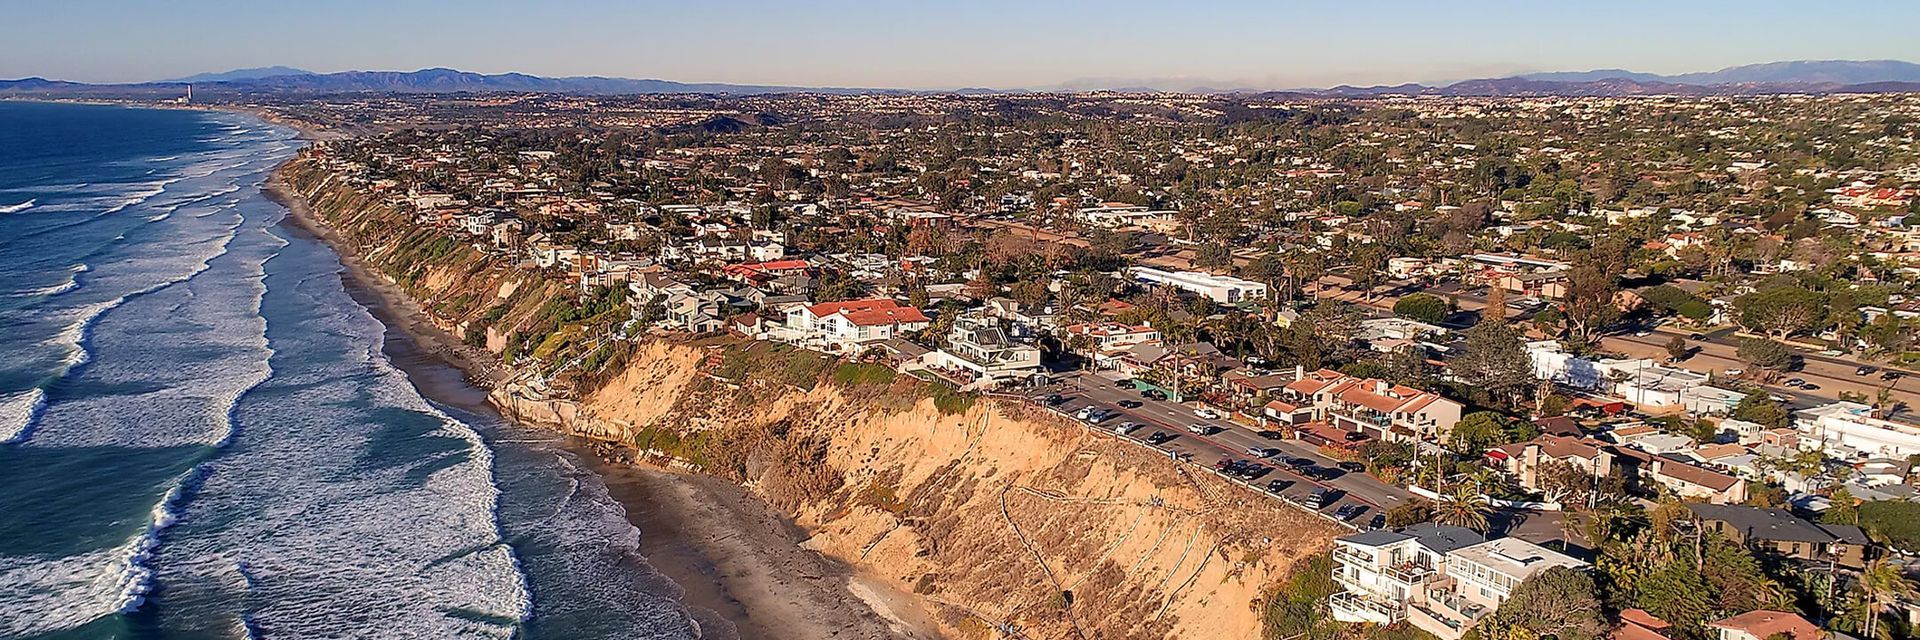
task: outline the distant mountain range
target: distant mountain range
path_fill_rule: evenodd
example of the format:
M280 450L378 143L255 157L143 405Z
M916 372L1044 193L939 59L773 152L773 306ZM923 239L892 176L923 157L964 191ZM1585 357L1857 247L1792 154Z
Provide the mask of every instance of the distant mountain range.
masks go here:
M1892 60L1860 61L1783 61L1733 67L1710 72L1665 75L1610 69L1574 72L1538 72L1502 78L1468 80L1437 86L1419 84L1264 91L1183 78L1134 79L1100 78L1073 81L1045 91L1157 91L1335 98L1355 98L1394 95L1487 96L1529 96L1732 95L1777 93L1920 92L1920 64ZM848 94L968 93L976 94L1033 92L971 88L948 91L917 91L875 88L834 88L682 82L597 76L547 77L516 73L484 74L439 68L410 71L355 71L320 74L290 67L274 66L195 75L166 81L128 84L90 84L31 78L0 81L0 96L155 98L179 95L192 83L196 97L362 93L553 93L583 95L617 95L683 93L749 95L802 92Z
M267 67L247 68L215 73L203 73L185 77L159 81L163 83L202 83L244 81L281 76L293 76L316 75L315 72L284 66L271 66Z

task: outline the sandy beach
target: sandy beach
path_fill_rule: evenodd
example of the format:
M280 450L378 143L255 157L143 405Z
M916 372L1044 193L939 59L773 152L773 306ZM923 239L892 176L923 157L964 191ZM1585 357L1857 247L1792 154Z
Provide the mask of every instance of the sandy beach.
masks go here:
M605 455L612 445L571 437L568 449L602 476L611 496L624 506L629 520L641 531L641 551L651 565L684 589L683 601L713 636L726 637L730 626L740 638L934 639L942 636L912 598L803 546L808 534L745 490L720 479L645 465L611 462ZM327 227L277 173L264 188L269 197L289 208L288 224L333 246L346 267L342 277L350 293L390 328L384 350L424 394L437 401L487 415L499 415L487 400L487 391L506 373L489 352L465 345L434 324L411 298L344 248Z

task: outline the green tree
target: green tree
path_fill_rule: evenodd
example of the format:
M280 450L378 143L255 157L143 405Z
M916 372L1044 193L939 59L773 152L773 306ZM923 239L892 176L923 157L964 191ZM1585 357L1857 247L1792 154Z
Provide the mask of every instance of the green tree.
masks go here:
M1861 574L1859 586L1867 607L1867 617L1864 627L1867 638L1871 640L1881 638L1881 617L1896 604L1913 595L1914 587L1904 579L1899 566L1881 558L1872 562Z
M1505 403L1509 406L1519 406L1519 400L1532 390L1536 380L1531 359L1513 328L1507 322L1482 320L1466 332L1465 345L1450 367L1458 378L1469 385L1486 391L1497 401Z
M1481 621L1476 627L1480 637L1489 640L1551 639L1558 640L1594 640L1607 634L1608 624L1602 615L1602 605L1596 584L1587 572L1566 567L1551 567L1533 575L1520 584L1494 614Z
M1480 411L1464 415L1452 428L1448 437L1449 446L1457 453L1463 456L1477 458L1489 448L1506 443L1508 435L1507 421L1501 414L1490 411Z
M1488 498L1475 486L1469 483L1462 483L1455 486L1452 491L1434 506L1433 521L1440 524L1467 528L1480 532L1488 531L1490 509Z
M1825 314L1825 302L1820 294L1798 286L1783 286L1758 291L1744 295L1734 302L1741 325L1751 330L1782 338L1813 327Z
M1401 317L1431 324L1436 324L1445 320L1451 314L1451 309L1447 301L1435 295L1424 293L1415 293L1398 299L1393 307L1393 313Z
M1788 419L1788 413L1781 403L1775 401L1764 391L1754 391L1746 395L1730 412L1730 417L1774 428L1785 427Z
M1674 336L1666 343L1665 348L1671 360L1676 362L1685 359L1690 353L1690 348L1683 337L1679 336Z
M1737 350L1737 357L1753 366L1775 372L1787 370L1792 362L1792 352L1785 345L1773 340L1758 338L1743 340Z

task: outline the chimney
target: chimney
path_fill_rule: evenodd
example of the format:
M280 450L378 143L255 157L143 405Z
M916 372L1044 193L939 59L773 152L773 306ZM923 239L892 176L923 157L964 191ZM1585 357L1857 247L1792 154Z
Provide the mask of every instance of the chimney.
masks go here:
M1305 375L1304 365L1296 363L1295 374L1297 380L1304 379Z

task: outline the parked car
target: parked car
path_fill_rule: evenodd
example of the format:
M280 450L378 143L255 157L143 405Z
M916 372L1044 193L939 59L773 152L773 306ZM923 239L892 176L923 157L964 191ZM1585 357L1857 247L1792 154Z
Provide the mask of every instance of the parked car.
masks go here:
M1360 473L1365 472L1366 467L1363 463L1351 461L1337 463L1337 468L1344 471L1354 473Z
M1811 383L1805 383L1800 386L1800 390L1807 391L1813 391L1818 390L1821 388L1819 385Z
M1155 401L1165 401L1168 399L1168 395L1164 392L1157 389L1147 389L1142 392L1142 396Z
M1344 521L1349 520L1361 514L1367 508L1361 505L1348 503L1342 506L1334 512L1334 517Z
M1313 479L1322 481L1331 480L1342 476L1345 472L1335 468L1311 466L1299 471L1303 475Z
M1699 341L1703 341L1707 340L1707 336L1702 333L1695 332L1688 335L1688 340Z
M1782 382L1783 386L1792 387L1800 387L1806 384L1806 381L1800 378L1790 378Z
M1269 481L1265 487L1266 491L1276 495L1282 493L1284 490L1293 486L1294 482L1283 479L1277 479Z
M1264 439L1271 440L1282 440L1285 436L1282 432L1271 430L1258 431L1257 435Z
M1284 466L1297 472L1313 467L1314 463L1312 460L1304 458L1290 458L1283 461Z
M1133 379L1123 379L1115 382L1115 387L1122 389L1129 389L1135 386Z
M1171 434L1161 431L1157 431L1147 437L1146 442L1153 445L1160 445L1177 438L1177 434Z
M1255 458L1269 458L1277 455L1281 452L1277 449L1273 448L1250 447L1246 450L1246 454Z
M1895 371L1889 370L1882 372L1880 379L1890 381L1901 379L1903 373Z
M1271 468L1257 463L1249 462L1240 467L1233 475L1245 481L1253 481L1265 475L1271 471Z
M1202 407L1194 411L1195 415L1203 419L1214 420L1220 419L1224 417L1220 412L1210 408Z
M1862 365L1856 368L1856 375L1870 375L1877 372L1879 368L1867 365Z
M1724 370L1723 374L1730 376L1739 376L1745 374L1744 369L1734 368Z
M1043 398L1044 404L1051 406L1058 405L1066 401L1066 397L1059 394L1049 394Z
M1315 489L1303 502L1307 507L1317 510L1323 508L1333 502L1335 497L1332 490L1323 488Z
M1127 435L1141 428L1142 425L1129 421L1119 423L1114 428L1114 433L1121 435Z
M1385 528L1386 522L1386 516L1382 513L1376 513L1367 523L1364 528L1371 530L1377 530Z

